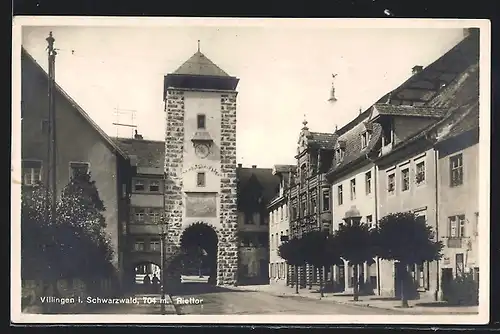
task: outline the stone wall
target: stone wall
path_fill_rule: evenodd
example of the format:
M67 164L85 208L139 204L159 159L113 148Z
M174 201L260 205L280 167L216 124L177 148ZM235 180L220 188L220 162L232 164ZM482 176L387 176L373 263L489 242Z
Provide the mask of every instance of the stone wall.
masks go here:
M217 285L235 285L237 276L238 262L237 223L237 202L236 153L236 100L237 92L221 94L221 142L220 146L221 166L221 180L220 209L221 229L219 232L218 257L218 266Z
M165 207L168 224L167 247L166 252L168 256L172 255L180 245L180 239L182 231L183 200L182 191L182 177L184 142L184 115L185 111L184 102L184 91L168 89L166 95L165 107L166 111L165 156L165 168L166 178L164 187Z

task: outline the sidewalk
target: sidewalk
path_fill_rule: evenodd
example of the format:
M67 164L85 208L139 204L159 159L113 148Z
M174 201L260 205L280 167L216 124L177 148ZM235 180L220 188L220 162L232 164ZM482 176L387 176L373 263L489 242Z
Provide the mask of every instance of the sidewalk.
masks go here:
M251 286L238 286L233 289L266 293L277 296L297 297L326 300L331 301L335 303L363 307L370 307L395 311L396 310L406 313L425 314L478 314L478 306L449 306L444 302L437 302L430 298L408 301L410 308L401 308L401 301L393 298L374 295L366 296L359 296L359 301L353 301L352 294L333 293L329 292L322 297L318 291L318 287L313 286L311 290L307 288L299 289L299 294L295 294L295 288L279 285L255 285Z

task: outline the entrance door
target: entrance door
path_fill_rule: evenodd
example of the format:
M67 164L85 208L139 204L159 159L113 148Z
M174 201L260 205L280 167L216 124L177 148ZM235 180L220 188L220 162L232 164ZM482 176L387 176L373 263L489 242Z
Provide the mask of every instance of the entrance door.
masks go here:
M453 269L451 268L442 268L441 271L441 287L443 294L443 296L446 300L449 295L450 291L449 292L449 287L453 279Z

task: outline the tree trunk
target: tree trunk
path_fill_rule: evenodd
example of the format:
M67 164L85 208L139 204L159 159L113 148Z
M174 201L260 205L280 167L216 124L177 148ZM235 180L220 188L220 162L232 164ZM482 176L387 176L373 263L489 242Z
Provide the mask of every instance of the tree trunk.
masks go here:
M307 278L309 281L309 290L311 290L312 289L313 281L315 277L315 272L316 268L312 265L309 265L309 269L307 273Z
M299 291L299 282L298 271L298 267L299 266L295 265L295 291L297 295L299 293L298 289Z
M323 275L324 271L323 269L322 271L323 267L319 267L321 268L320 271L321 271L319 276L320 280L320 293L321 297L324 297L323 284Z
M409 307L407 298L405 292L405 283L408 270L406 265L402 265L402 268L404 268L403 272L402 270L401 284L401 288L400 286L401 292L401 307L403 308L407 308Z
M353 266L353 299L354 301L358 301L359 299L358 294L358 266L359 265L355 264Z

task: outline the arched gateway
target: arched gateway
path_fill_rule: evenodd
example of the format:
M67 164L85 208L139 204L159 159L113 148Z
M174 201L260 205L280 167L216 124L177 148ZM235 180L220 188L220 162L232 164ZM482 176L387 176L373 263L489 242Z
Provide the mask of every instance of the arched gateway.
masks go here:
M239 79L228 75L198 50L195 54L174 72L165 76L164 85L164 97L166 116L165 158L165 210L168 222L167 243L167 262L183 248L192 249L200 248L207 252L206 270L212 270L211 274L217 285L235 285L236 281L238 259L237 230L236 129L236 89Z

